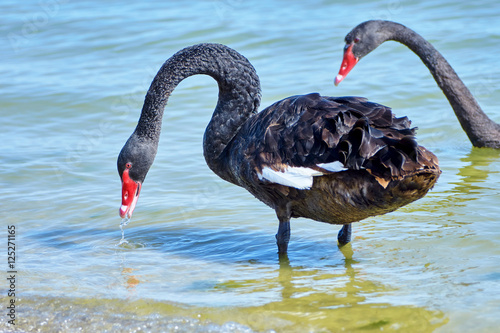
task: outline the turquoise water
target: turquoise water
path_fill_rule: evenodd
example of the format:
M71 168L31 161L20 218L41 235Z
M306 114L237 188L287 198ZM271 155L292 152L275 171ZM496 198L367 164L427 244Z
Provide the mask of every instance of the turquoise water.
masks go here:
M406 48L393 42L384 44L360 62L338 88L332 84L341 62L344 35L355 25L370 18L391 19L413 28L432 42L451 63L490 117L499 123L500 69L497 65L500 39L500 5L497 0L460 3L453 1L300 1L175 1L129 4L118 2L45 0L22 2L2 1L0 10L3 14L0 72L1 151L0 190L3 242L1 307L8 305L7 226L16 225L16 326L9 325L5 309L0 314L0 331L123 332L151 331L212 332L327 332L350 331L457 332L494 332L498 330L500 302L500 150L472 148L442 93L418 58ZM261 77L264 107L289 95L317 92L326 95L359 95L392 107L398 116L408 115L419 129L419 141L438 156L443 173L434 189L424 198L391 214L370 218L355 224L352 244L340 250L335 243L338 227L302 219L293 220L288 260L278 260L274 236L278 226L274 212L245 191L219 179L206 166L202 155L201 138L217 99L217 86L210 77L196 76L184 81L174 92L167 107L158 155L144 185L132 222L125 227L126 244L118 245L121 238L119 211L121 187L116 168L116 156L136 124L146 90L160 65L180 48L200 42L220 42L235 48L250 60Z

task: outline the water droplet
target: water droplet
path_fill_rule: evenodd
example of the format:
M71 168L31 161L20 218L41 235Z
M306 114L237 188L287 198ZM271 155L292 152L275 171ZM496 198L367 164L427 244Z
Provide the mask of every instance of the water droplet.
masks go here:
M120 226L126 226L130 221L131 220L130 217L127 217L123 218L120 224Z
M130 218L128 217L124 217L126 218L123 218L120 224L121 234L122 232L122 237L120 241L117 245L128 244L128 241L125 239L124 234L124 226L125 226L130 222Z

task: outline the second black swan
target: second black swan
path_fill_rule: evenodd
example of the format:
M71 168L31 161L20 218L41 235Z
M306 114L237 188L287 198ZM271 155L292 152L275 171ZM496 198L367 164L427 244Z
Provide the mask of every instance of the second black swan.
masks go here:
M443 56L426 40L414 31L398 23L390 21L373 20L361 23L345 36L344 56L339 73L334 81L337 86L360 59L372 51L385 41L392 40L402 43L416 53L427 67L448 100L454 111L463 129L474 147L500 148L500 125L491 120L483 111L469 90Z

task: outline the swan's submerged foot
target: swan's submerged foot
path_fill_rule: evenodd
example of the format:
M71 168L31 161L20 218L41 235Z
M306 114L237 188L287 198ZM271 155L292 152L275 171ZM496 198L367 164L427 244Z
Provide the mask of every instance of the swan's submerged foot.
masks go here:
M351 224L345 224L341 229L338 234L338 241L340 246L343 246L351 242L352 228Z
M278 248L278 252L281 256L281 254L285 254L287 253L288 245L290 238L290 222L289 220L287 221L280 221L279 225L278 232L276 235L276 239Z

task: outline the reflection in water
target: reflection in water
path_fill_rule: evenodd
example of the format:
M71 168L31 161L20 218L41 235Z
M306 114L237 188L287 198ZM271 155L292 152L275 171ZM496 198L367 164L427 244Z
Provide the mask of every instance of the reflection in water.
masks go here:
M227 319L228 315L236 321L259 331L273 329L279 332L289 332L357 330L403 330L407 332L422 332L431 331L445 324L447 320L442 312L415 306L390 304L383 298L395 290L380 283L371 281L356 265L360 264L353 258L353 249L349 244L339 249L344 257L343 263L335 265L328 265L319 270L293 265L287 257L281 257L279 261L278 277L267 281L257 280L231 281L234 286L254 286L255 290L261 290L265 283L270 290L277 288L276 281L279 284L281 299L261 306L220 310L221 309L210 309L208 317L212 321L223 323L218 317ZM213 291L227 288L220 285Z
M460 159L466 165L459 169L458 174L461 178L460 182L451 183L457 185L451 192L471 194L478 194L482 186L476 185L479 183L484 183L488 178L491 173L498 173L499 171L490 170L490 165L494 162L499 160L500 156L500 150L496 149L478 148L472 148L468 155ZM467 198L470 200L474 200L478 198L473 196Z
M234 258L228 259L227 252L223 259L219 257L214 259L210 266L217 266L221 260L225 261L223 267L233 270L249 270L254 272L250 278L238 278L231 280L232 276L242 276L227 272L222 280L212 285L204 285L201 292L213 300L220 298L246 299L249 301L238 301L236 306L203 306L183 301L182 297L177 300L183 304L171 303L175 300L145 300L142 291L155 281L145 281L140 263L136 266L129 260L121 261L121 269L122 283L130 294L126 304L118 306L125 308L113 309L118 305L110 299L107 309L99 310L106 312L128 311L159 320L172 315L186 317L200 324L214 323L223 326L229 321L238 323L255 331L297 332L318 331L333 332L337 331L372 330L419 332L431 331L447 323L448 319L443 312L421 306L409 305L414 303L394 302L393 296L398 292L397 288L371 279L369 274L364 271L364 265L357 260L350 243L329 256L325 256L324 251L311 253L311 259L317 264L313 266L305 264L301 259L297 265L285 255L274 261L263 262L250 260L234 262ZM271 295L258 304L250 300L248 296L259 294ZM194 268L188 265L186 269L186 280ZM204 283L202 276L195 278L197 284ZM182 288L189 288L189 281L184 281ZM258 270L266 270L266 274L259 273ZM310 244L311 248L319 244ZM169 277L169 282L176 279Z
M134 275L133 272L137 269L129 268L123 268L122 270L122 274L124 278L125 282L125 286L127 290L129 290L131 294L135 294L136 290L136 286L141 283L140 279L139 281L140 275Z
M466 202L474 201L483 197L485 192L490 192L495 189L498 185L487 181L493 177L492 175L500 172L498 168L498 162L500 158L500 150L485 148L472 148L470 152L459 159L460 164L449 166L444 165L442 169L443 173L436 187L430 194L433 198L432 202L425 203L426 209L437 216L441 214L454 215L456 212L456 208L464 206ZM454 156L457 160L459 156Z

